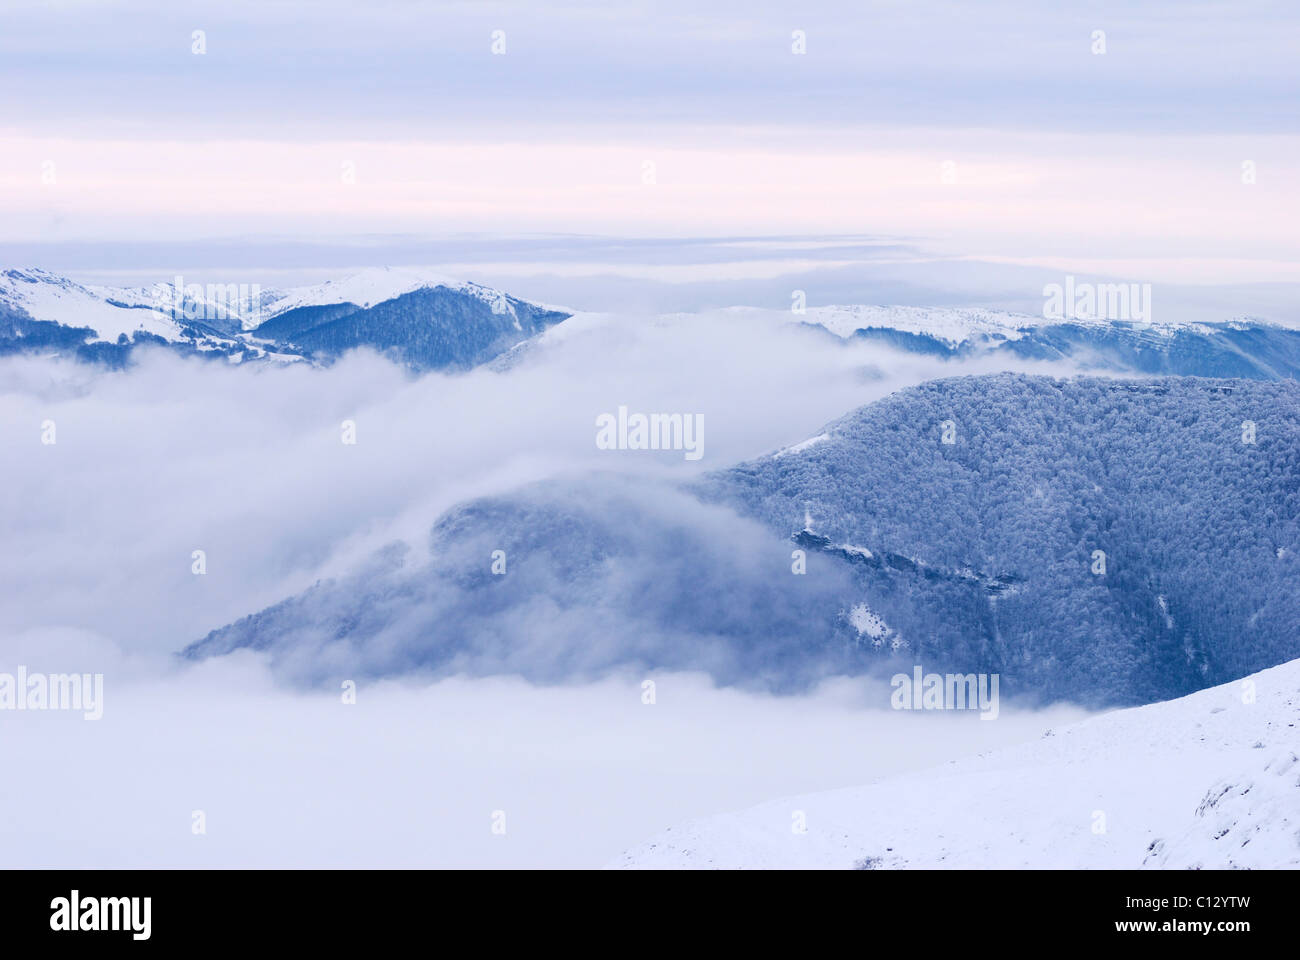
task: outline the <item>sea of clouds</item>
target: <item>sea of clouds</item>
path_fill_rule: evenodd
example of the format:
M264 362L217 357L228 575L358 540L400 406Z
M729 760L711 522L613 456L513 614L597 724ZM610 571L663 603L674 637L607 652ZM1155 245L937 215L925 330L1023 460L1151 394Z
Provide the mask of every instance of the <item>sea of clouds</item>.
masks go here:
M104 719L55 712L3 713L5 757L21 775L4 779L0 843L8 866L597 865L669 823L782 795L846 785L1040 734L1054 719L1004 708L1001 723L889 712L887 691L869 681L831 681L809 696L781 697L715 688L699 674L658 676L654 705L643 703L643 674L534 686L516 677L412 677L360 686L356 705L342 704L339 691L288 687L252 652L193 665L173 654L210 630L351 569L381 545L400 539L427 552L429 525L448 508L468 499L592 470L682 479L799 442L847 411L925 378L989 370L839 340L778 315L716 313L665 317L580 314L494 369L416 376L365 350L326 368L227 365L147 352L122 372L47 357L0 359L0 436L5 448L5 508L0 519L0 668L104 673ZM705 456L692 463L678 452L602 451L595 445L595 418L620 406L703 415ZM207 834L190 833L194 810L205 810ZM356 445L340 442L344 420L356 423ZM192 573L194 550L205 551L206 574ZM505 811L506 834L489 829L496 810ZM40 443L45 421L55 423L56 443Z

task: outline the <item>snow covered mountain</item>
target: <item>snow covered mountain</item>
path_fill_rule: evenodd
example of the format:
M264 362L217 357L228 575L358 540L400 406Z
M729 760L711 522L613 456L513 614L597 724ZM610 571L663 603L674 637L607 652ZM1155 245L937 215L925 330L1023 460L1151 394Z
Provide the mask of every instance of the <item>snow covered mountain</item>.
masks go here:
M328 359L362 345L390 352L416 369L466 368L490 361L533 336L568 318L571 313L514 298L498 290L419 271L379 268L344 279L289 292L268 302L269 317L250 329L257 337L291 347L315 358Z
M1171 318L1149 323L1126 320L1055 319L977 308L853 305L809 307L798 321L844 340L880 342L899 349L942 357L1003 356L1044 361L1068 359L1090 370L1152 374L1270 379L1300 376L1300 331L1254 317L1236 317L1213 323L1183 323Z
M439 287L473 296L489 304L508 310L508 298L500 291L469 282L460 281L429 270L394 267L380 267L367 269L337 280L329 280L319 284L281 291L265 292L260 315L245 317L244 328L250 330L268 320L297 309L346 304L366 308L395 299L416 290Z
M886 671L919 662L942 672L999 673L1003 696L1097 706L1133 705L1186 694L1300 656L1300 392L1293 381L1165 379L1146 382L1000 375L930 381L858 409L826 428L825 439L682 484L591 474L540 484L455 507L434 524L427 553L394 548L366 567L213 631L185 650L192 659L256 648L294 679L309 683L413 671L520 674L548 681L625 667L706 670L719 683L795 692L828 676ZM495 577L484 560L500 549L509 559L509 573Z
M243 359L328 362L350 349L370 346L416 369L464 369L519 353L517 347L573 315L572 311L517 299L498 290L419 268L370 268L340 279L290 290L261 290L254 285L184 285L177 291L172 280L146 288L118 288L84 285L39 269L0 271L0 354L35 351L69 353L80 359L123 365L136 345L162 345L182 353ZM1250 317L1207 323L1058 320L973 307L928 307L851 305L810 307L795 321L840 341L871 341L902 350L947 358L982 356L1040 360L1066 359L1095 371L1270 379L1300 376L1300 331ZM739 306L726 311L734 315L770 315L774 312Z
M137 333L145 333L171 341L181 340L181 323L155 309L147 291L88 287L40 269L6 270L0 274L0 306L14 313L25 314L33 320L91 330L91 341L116 342L120 336L132 337Z
M1045 731L1038 741L953 762L941 768L886 779L864 786L773 801L740 812L715 816L676 826L624 853L612 866L628 868L1194 868L1300 868L1300 659L1180 699L1099 715L1062 729Z
M1040 317L979 308L898 306L900 305L855 305L810 306L802 317L802 322L821 326L838 337L849 338L859 331L876 329L897 331L932 338L956 348L963 343L985 337L1017 338L1023 330L1043 323Z
M83 285L40 269L0 271L0 353L38 351L70 353L78 358L122 365L136 345L162 345L181 352L224 356L233 361L256 359L328 361L355 347L368 347L387 352L416 369L466 368L493 359L531 336L569 317L569 313L514 298L494 289L421 270L378 268L318 285L282 291L262 291L255 285L175 285L172 281L147 288L115 288Z
M944 662L946 670L1002 673L1005 686L1096 706L1142 703L1176 696L1300 656L1300 567L1292 563L1300 542L1300 392L1295 381L1163 379L1136 382L1087 377L1062 380L1005 374L931 381L856 410L820 431L826 438L710 476L698 492L791 537L807 552L853 570L862 601L887 628L876 640L884 649L900 643L918 663Z
M240 322L226 304L216 305L196 296L160 296L163 288L155 290L86 286L40 269L0 271L0 355L19 353L59 354L114 367L123 366L136 346L160 346L187 355L221 357L236 363L247 359L293 361L304 359L297 351L284 352L278 345L239 332Z

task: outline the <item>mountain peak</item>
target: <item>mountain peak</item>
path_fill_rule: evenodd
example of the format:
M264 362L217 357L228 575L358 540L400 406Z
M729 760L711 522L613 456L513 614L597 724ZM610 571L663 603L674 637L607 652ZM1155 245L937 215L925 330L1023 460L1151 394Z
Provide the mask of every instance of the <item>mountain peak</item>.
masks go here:
M476 296L489 302L496 300L507 302L506 294L487 287L453 278L426 267L367 267L349 275L317 284L289 289L267 303L269 316L279 315L300 307L333 305L349 303L365 309L421 289L443 288Z
M137 341L165 342L180 350L239 359L247 356L294 360L309 356L326 361L358 346L391 353L417 368L469 367L490 359L569 316L570 312L520 300L494 288L455 279L425 267L375 267L313 285L278 291L263 290L256 284L190 284L179 278L135 289L85 285L38 268L0 270L0 315L13 315L8 332L0 331L0 353L39 348L70 349L78 355L120 362Z

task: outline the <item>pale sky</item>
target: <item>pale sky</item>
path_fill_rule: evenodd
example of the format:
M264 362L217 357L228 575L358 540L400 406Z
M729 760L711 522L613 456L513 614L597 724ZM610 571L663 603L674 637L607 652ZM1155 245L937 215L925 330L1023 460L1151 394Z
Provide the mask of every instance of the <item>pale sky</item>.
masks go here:
M0 242L8 246L258 237L338 239L374 234L577 233L632 237L868 234L917 237L943 253L1024 262L1162 263L1175 273L1229 281L1295 280L1300 259L1300 87L1295 66L1300 9L1278 3L956 3L940 2L560 4L379 2L11 3L0 16Z

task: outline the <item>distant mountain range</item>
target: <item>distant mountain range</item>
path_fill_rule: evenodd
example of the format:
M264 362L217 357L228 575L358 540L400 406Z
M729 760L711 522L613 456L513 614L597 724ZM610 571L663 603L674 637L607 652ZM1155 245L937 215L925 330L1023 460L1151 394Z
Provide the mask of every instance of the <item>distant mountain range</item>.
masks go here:
M959 357L985 353L1042 361L1071 360L1090 370L1147 374L1213 377L1245 377L1257 379L1294 378L1300 375L1300 332L1250 319L1177 328L1153 329L1118 320L1106 325L1063 323L1026 327L1016 339L981 338L950 349L951 355ZM872 329L855 332L856 337L895 341L894 331ZM910 348L924 351L932 345L924 338Z
M208 286L161 283L151 288L115 288L84 285L39 269L0 272L0 354L23 352L57 353L114 366L124 365L138 346L161 346L183 354L223 358L230 361L327 362L354 348L369 347L388 354L415 369L464 369L492 360L528 338L569 317L572 313L521 300L495 289L418 270L379 268L314 286L280 291L262 291L254 286Z
M1267 379L1300 377L1300 331L1255 317L1239 317L1213 323L1143 323L1121 320L1057 320L976 308L877 306L809 307L801 321L844 340L877 342L911 352L956 359L984 356L1043 361L1066 360L1090 370L1165 375Z
M572 311L518 299L499 290L420 269L374 268L337 280L289 290L186 286L177 294L174 281L147 288L118 288L84 285L40 269L0 271L0 355L21 352L55 353L115 366L124 366L137 346L161 346L183 354L246 361L329 363L350 349L368 346L418 370L465 369L495 360L508 364L515 348L573 315ZM1089 370L1148 374L1272 379L1300 377L1300 331L1251 316L1208 323L1055 320L981 308L851 305L812 307L786 318L841 343L876 342L903 351L951 359L1063 360ZM759 308L737 307L725 311L735 315L773 313Z

